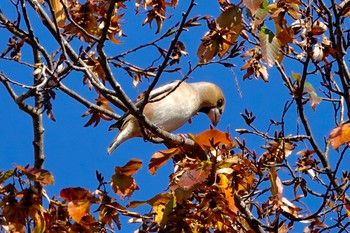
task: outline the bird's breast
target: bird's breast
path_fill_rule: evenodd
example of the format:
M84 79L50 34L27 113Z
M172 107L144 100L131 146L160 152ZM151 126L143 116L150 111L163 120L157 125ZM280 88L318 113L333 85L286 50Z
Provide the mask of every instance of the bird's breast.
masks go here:
M185 96L169 96L170 98L166 98L161 101L153 103L147 105L148 109L153 111L148 111L148 114L146 113L147 118L154 124L166 131L171 132L177 129L186 123L191 117L197 113L198 107L198 103L196 102L196 98L192 98L189 96L183 95Z

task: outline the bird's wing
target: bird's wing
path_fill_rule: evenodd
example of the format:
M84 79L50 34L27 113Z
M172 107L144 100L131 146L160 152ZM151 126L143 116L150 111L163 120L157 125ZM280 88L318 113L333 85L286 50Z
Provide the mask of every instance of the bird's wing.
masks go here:
M160 86L150 92L149 101L150 102L154 102L163 98L164 98L171 93L176 90L178 86L182 83L182 81L176 80L177 81L173 81Z
M170 82L160 86L150 92L149 98L149 102L155 102L160 100L164 98L175 90L177 89L177 87L184 81L176 80L171 82ZM122 126L124 122L126 117L130 114L128 110L118 121L112 124L109 128L109 130L113 130L120 129ZM136 105L134 106L139 107L143 100L143 98L139 98L139 101L134 104Z

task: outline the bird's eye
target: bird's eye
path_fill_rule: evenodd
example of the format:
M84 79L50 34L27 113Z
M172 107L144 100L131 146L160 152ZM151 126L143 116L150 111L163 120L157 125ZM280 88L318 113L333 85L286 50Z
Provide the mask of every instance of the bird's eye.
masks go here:
M223 99L219 99L217 102L217 107L219 107L219 108L223 106L224 100Z

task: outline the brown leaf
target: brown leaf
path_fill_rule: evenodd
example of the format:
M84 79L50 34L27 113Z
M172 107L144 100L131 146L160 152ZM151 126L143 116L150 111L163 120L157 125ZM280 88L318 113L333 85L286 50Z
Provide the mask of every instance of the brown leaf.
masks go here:
M219 46L217 42L216 41L212 41L210 44L206 44L206 42L202 41L197 51L197 56L199 59L201 63L206 63L213 59L215 57L219 50Z
M152 157L148 166L149 167L149 171L153 176L159 168L165 164L168 160L176 155L181 152L179 148L170 148L170 149L162 151L159 151L152 155Z
M346 144L350 145L350 123L345 123L347 124L343 124L333 129L330 133L329 139L331 144L335 150L339 150L338 149L341 145Z
M134 174L141 168L142 164L142 160L131 159L127 164L122 167L117 167L116 166L114 175L112 177L112 183L111 181L112 188L114 192L122 197L126 197L124 196L130 197L134 191L139 189L134 178L130 176Z
M78 188L66 188L61 190L60 192L60 196L68 201L80 200L85 199L89 199L91 198L91 194L90 191L84 188L76 187Z
M110 121L112 120L112 118L98 111L93 109L89 109L89 110L85 112L82 116L83 117L87 116L91 114L93 114L92 115L88 121L84 126L85 127L87 127L93 124L95 128L99 123L101 119L101 118L105 120ZM110 107L108 103L109 101L105 98L101 96L95 99L97 105L109 111L113 112L112 108Z
M233 6L224 10L216 20L217 23L220 28L225 30L220 30L223 31L228 31L221 37L223 38L223 42L220 47L220 49L218 53L220 57L221 57L228 52L228 51L237 39L243 29L241 8L237 6Z
M140 160L135 159L131 159L127 164L122 167L118 167L118 173L122 174L123 175L130 176L136 173L142 166L142 161Z
M34 168L35 167L28 167L24 168L21 166L19 166L15 167L19 170L25 171L24 172L30 180L37 182L44 186L55 183L54 182L54 178L52 174L47 170Z
M144 201L134 201L130 202L127 206L129 208L135 208L141 205L148 204L152 206L157 205L161 203L165 204L166 203L173 197L171 193L160 193L162 194L158 194L152 198L148 200Z
M339 4L339 11L342 16L343 14L343 17L349 17L350 15L350 1L348 0L344 0L346 1L341 2L341 4Z
M350 203L348 202L347 201L345 197L345 194L342 199L344 208L345 208L348 218L349 220L350 218Z
M91 192L83 188L65 188L60 191L60 196L68 201L68 210L69 214L75 222L79 223L83 217L87 215L90 211L91 201Z
M277 175L277 172L275 168L273 166L270 170L270 176L271 188L271 192L273 196L277 196L279 200L280 198L281 200L283 193L283 185L280 179Z
M185 168L184 171L181 175L177 177L178 181L176 183L180 188L184 190L188 190L199 184L200 184L205 180L206 180L210 173L209 174L210 165L206 163L194 166L190 168Z
M253 16L254 16L256 12L259 8L261 4L264 1L262 0L243 0L243 4L249 9L252 15Z
M229 150L230 149L234 148L236 146L234 142L233 142L229 133L225 133L220 131L216 129L211 129L203 132L194 136L194 140L203 150L207 149L211 149L216 147L220 145L221 146L225 146L225 148Z

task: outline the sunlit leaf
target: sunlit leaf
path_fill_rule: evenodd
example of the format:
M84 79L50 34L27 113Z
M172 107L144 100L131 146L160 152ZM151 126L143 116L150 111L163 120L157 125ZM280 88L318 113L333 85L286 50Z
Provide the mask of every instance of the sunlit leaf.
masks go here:
M219 180L219 185L228 203L230 210L235 213L238 213L238 209L235 204L235 202L233 196L233 191L231 187L229 179L223 174L219 174L220 182Z
M44 217L43 214L37 211L36 211L34 215L34 227L32 231L32 233L44 233L46 229L46 222Z
M113 191L117 194L122 197L130 197L134 191L139 189L134 178L130 175L132 175L138 171L141 167L142 163L142 161L134 159L131 159L125 166L121 167L116 166L114 175L112 175L112 181L111 183Z
M91 200L91 193L87 190L83 188L65 188L60 191L60 196L68 201L68 211L73 220L79 223L81 219L85 216L90 212Z
M220 15L216 20L217 23L221 29L224 29L228 31L223 37L224 41L218 53L220 57L227 53L230 48L234 43L237 39L239 37L240 33L243 29L241 8L237 6L233 6L229 8L228 8L220 14Z
M280 46L278 41L274 34L268 29L266 27L262 27L259 32L260 45L262 50L263 57L265 60L267 64L268 68L272 67L275 63L279 56L280 52Z
M142 166L142 161L140 160L135 159L131 159L131 160L127 162L127 164L122 167L118 167L118 173L128 176L130 176L136 173Z
M260 6L263 1L264 0L243 0L244 5L249 9L252 15L253 16L254 16L256 12L260 7Z
M171 158L181 152L182 151L178 148L170 148L170 149L162 151L159 151L153 154L149 164L148 166L149 168L149 172L153 175L155 174L158 169L162 166Z
M57 23L58 26L61 27L65 26L67 16L66 18L66 16L63 5L62 6L61 0L50 0L50 3L56 19ZM62 1L66 6L67 4L66 0L62 0Z
M350 15L350 1L348 0L344 0L346 1L342 1L339 5L339 9L341 10L339 10L340 14L344 17L349 17Z
M201 63L206 63L215 57L219 50L219 46L217 42L216 41L212 41L211 43L207 45L203 42L200 45L197 51L197 56L200 60Z
M278 177L276 169L273 166L270 170L270 174L271 190L272 195L276 196L280 199L282 198L283 190L283 185L279 177Z
M160 203L161 203L165 204L169 202L169 200L173 198L172 194L170 193L160 193L162 194L158 194L152 198L148 200L144 201L133 201L128 204L127 207L134 208L135 208L141 205L148 204L152 206L157 205Z
M14 170L9 170L5 172L0 172L0 184L1 184L7 180L7 179L11 178L14 174Z
M20 166L17 166L17 169L24 171L28 178L33 181L38 182L42 185L44 186L55 183L54 182L54 178L52 174L47 170L34 168L35 167L28 167L24 168Z
M301 76L299 73L294 73L294 71L292 71L292 75L293 79L297 82L300 82Z
M318 96L314 90L313 86L308 82L305 82L304 87L305 92L309 94L310 99L308 100L310 100L310 104L313 110L315 111L317 105L321 102L322 98L318 97Z
M335 128L330 132L329 139L331 144L335 150L339 150L338 149L341 145L346 144L350 145L350 123L345 123L347 124L343 124Z
M78 223L80 222L80 220L90 212L90 208L91 204L90 200L84 199L80 200L77 200L68 202L68 210L69 214L72 218L72 219Z
M203 132L194 136L194 141L204 150L213 148L219 145L225 145L225 146L228 150L233 148L235 147L235 143L233 142L229 133L225 133L220 131L216 129L211 129Z

